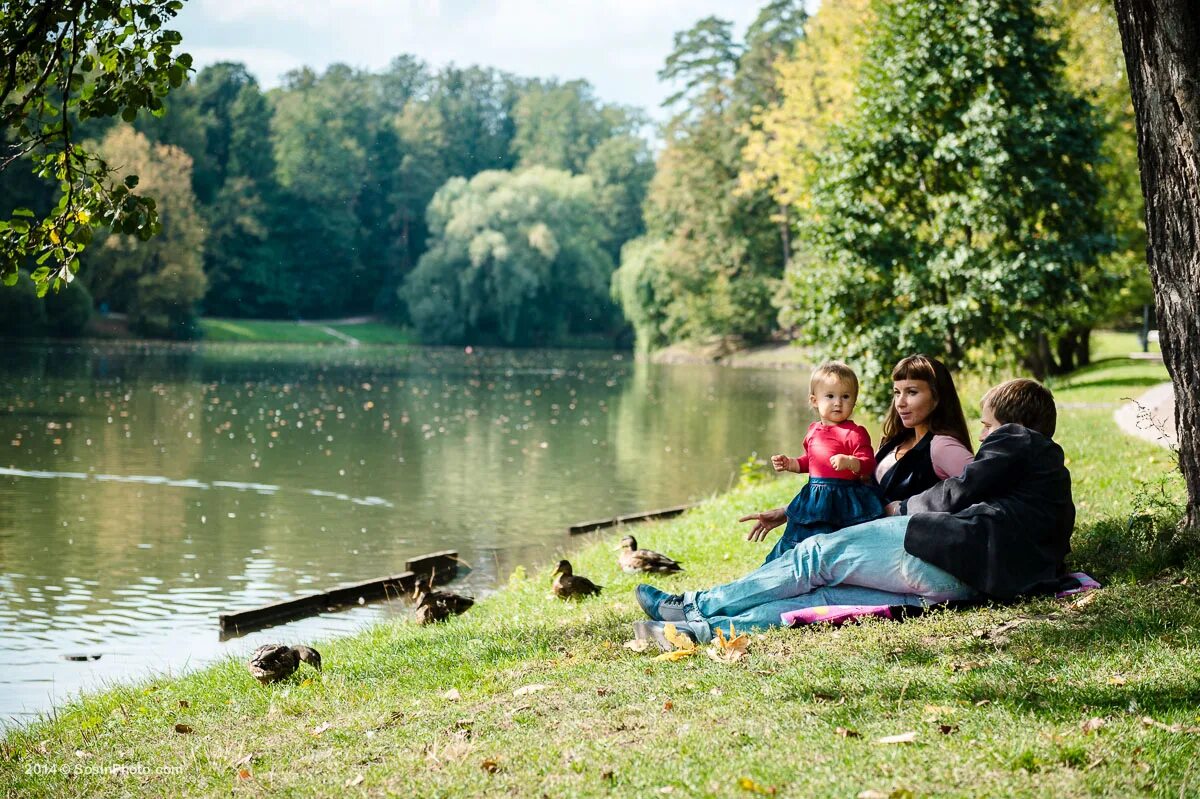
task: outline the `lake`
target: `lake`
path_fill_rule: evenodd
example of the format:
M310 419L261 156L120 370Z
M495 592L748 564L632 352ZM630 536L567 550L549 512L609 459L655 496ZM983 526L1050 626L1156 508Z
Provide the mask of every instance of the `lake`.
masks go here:
M805 372L652 365L621 352L229 345L153 345L126 343L32 346L4 343L0 383L0 725L25 722L81 690L193 668L230 653L241 656L265 641L310 641L353 632L379 619L411 612L403 602L372 604L282 625L228 641L219 640L217 614L402 571L407 557L454 548L471 569L454 587L484 596L517 568L552 563L583 539L565 534L570 523L697 501L727 489L750 454L798 450L810 420Z

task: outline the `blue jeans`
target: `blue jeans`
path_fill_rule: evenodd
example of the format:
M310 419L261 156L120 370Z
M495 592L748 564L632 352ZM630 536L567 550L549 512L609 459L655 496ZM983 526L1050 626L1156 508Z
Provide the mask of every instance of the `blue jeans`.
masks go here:
M887 517L803 540L791 550L740 579L707 590L684 593L684 612L688 620L708 628L708 639L717 625L728 631L731 623L739 630L759 630L782 625L781 613L815 606L857 604L880 605L924 605L976 597L975 591L948 573L905 552L904 539L910 517Z

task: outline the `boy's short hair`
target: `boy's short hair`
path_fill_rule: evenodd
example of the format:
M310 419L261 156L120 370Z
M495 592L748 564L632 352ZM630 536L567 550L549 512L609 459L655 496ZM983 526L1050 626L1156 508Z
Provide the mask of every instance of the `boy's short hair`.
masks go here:
M856 398L859 392L859 383L856 373L844 362L831 360L823 362L812 373L810 380L810 394L815 395L818 384L827 380L834 379L850 383Z
M1020 378L1008 381L990 389L985 396L981 404L990 408L996 420L1002 424L1015 423L1052 438L1056 428L1056 408L1053 396L1050 390L1040 383L1032 379Z

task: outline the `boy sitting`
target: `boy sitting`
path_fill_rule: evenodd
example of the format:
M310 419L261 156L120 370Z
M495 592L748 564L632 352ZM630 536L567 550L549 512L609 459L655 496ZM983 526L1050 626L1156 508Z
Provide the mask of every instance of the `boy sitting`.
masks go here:
M662 634L663 622L674 622L680 631L700 641L709 641L716 626L753 630L781 625L781 613L820 605L926 605L952 600L1005 599L1052 590L1062 573L1075 517L1070 480L1061 448L1052 440L1057 416L1051 392L1035 380L1017 379L990 389L982 404L981 444L975 459L959 477L947 479L919 495L887 508L891 516L802 541L794 550L738 580L703 591L671 596L646 584L635 589L638 603L653 621L635 623L635 634L670 649ZM751 516L768 530L786 521L779 509Z

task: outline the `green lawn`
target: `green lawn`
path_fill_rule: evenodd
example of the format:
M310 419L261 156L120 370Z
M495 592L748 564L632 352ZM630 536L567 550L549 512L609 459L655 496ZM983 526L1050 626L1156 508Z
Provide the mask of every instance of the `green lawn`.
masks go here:
M1160 364L1111 360L1055 385L1063 409L1058 437L1069 455L1079 513L1073 560L1107 585L1083 602L1051 600L833 629L782 630L752 637L747 660L729 665L698 655L673 664L623 647L639 614L631 594L637 579L619 572L612 549L621 532L599 533L570 556L578 571L605 585L603 597L572 605L550 597L548 567L513 575L506 588L448 624L423 629L407 623L381 624L355 637L320 643L326 669L319 676L306 669L283 684L263 688L232 659L180 678L114 688L59 709L56 718L9 734L0 751L0 777L9 796L529 796L576 797L680 796L905 797L1196 796L1200 786L1200 563L1183 560L1165 525L1130 520L1137 499L1151 516L1156 492L1181 497L1168 453L1117 431L1111 412L1120 399L1166 377ZM714 499L677 520L638 528L639 542L685 561L686 574L656 581L670 588L699 587L739 575L758 564L768 545L745 543L735 519L744 512L784 503L796 481L765 478ZM88 765L128 767L125 773L63 773ZM886 736L907 735L909 743L883 743Z
M223 343L231 342L260 343L295 343L345 345L350 342L328 332L325 325L318 323L301 323L283 320L254 320L204 318L199 321L205 341ZM328 327L353 338L364 344L413 344L413 337L406 329L381 322L366 322L358 324L333 324Z

